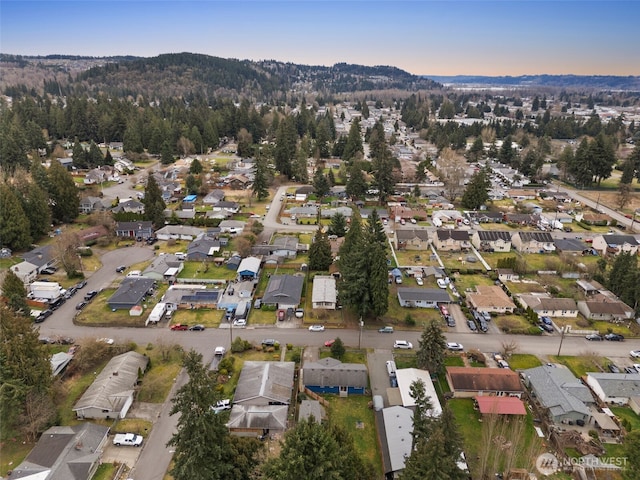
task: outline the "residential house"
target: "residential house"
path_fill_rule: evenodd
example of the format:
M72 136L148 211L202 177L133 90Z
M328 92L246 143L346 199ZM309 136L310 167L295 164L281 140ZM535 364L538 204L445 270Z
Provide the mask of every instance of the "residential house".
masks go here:
M312 301L312 309L316 309L335 310L337 301L336 280L332 275L317 275L313 278Z
M187 248L187 261L212 261L221 249L221 241L213 236L206 235L202 235L191 242Z
M79 419L124 419L134 400L135 387L138 383L140 374L146 371L149 361L148 357L133 351L130 351L116 356L111 359L76 403L73 409Z
M130 199L126 199L119 202L119 204L110 210L114 213L128 213L143 214L145 209L144 204L136 200Z
M272 275L269 279L262 301L263 305L270 305L275 306L280 309L297 308L300 303L302 290L304 282L304 276L290 275Z
M261 263L261 259L256 257L247 257L242 260L237 269L239 281L248 280L257 280L260 268Z
M467 212L466 215L470 222L485 223L500 223L503 221L504 217L503 213L499 211L476 211L472 212Z
M503 219L506 223L515 224L525 226L533 226L538 224L539 220L539 216L534 214L522 213L504 213Z
M346 396L350 394L364 394L368 384L368 375L366 365L359 363L343 363L339 360L329 357L313 362L305 362L302 371L302 376L305 387L316 393L327 393L340 394L340 396Z
M343 206L338 206L340 207L326 208L321 209L321 218L332 218L334 215L339 214L343 215L346 219L350 219L353 214L353 210L351 207Z
M115 310L124 309L128 310L140 304L147 296L154 286L155 281L151 278L139 277L125 277L118 289L108 300L109 308Z
M161 302L166 303L169 310L186 309L196 309L200 308L217 309L219 301L222 291L218 289L207 289L205 285L187 285L180 284L176 285L172 285L162 297Z
M576 280L576 285L580 291L582 291L585 295L590 296L600 293L605 288L601 284L593 280L589 281L583 280Z
M167 225L156 231L156 237L160 240L168 240L172 239L187 240L191 241L200 236L204 235L205 230L201 228L184 225Z
M603 402L608 404L623 405L628 404L631 398L640 396L640 373L635 373L631 374L625 373L614 373L588 372L586 378L586 383L597 397Z
M106 201L98 197L88 196L81 199L79 207L81 213L85 214L89 214L98 211L102 211L109 207L110 207L110 201Z
M213 212L219 211L223 211L228 213L232 215L236 214L240 212L240 204L237 202L220 200L219 202L213 205Z
M202 202L206 205L214 205L218 203L224 199L225 195L223 190L219 189L214 189L214 190L210 192L203 198Z
M85 176L83 182L85 185L89 185L100 184L106 181L107 176L107 172L96 168L88 172Z
M11 470L10 479L39 480L54 480L61 479L88 480L92 479L101 462L101 457L108 440L109 427L87 422L71 426L53 426L43 432L38 441L22 463Z
M153 225L151 221L136 221L132 222L117 222L115 228L116 236L121 238L140 239L146 239L153 236Z
M512 244L518 252L525 253L545 253L554 252L556 248L554 244L554 240L550 233L546 232L516 232L512 237Z
M553 298L548 294L526 294L518 295L518 299L523 309L530 308L540 316L568 318L575 318L578 314L578 308L576 302L571 298Z
M182 261L177 258L175 254L161 254L156 256L152 262L142 273L144 277L152 279L159 282L169 281L176 278L183 269L184 265Z
M378 207L374 207L370 208L359 208L361 218L367 220L371 214L374 209L377 213L381 221L389 220L390 216L389 212L386 208Z
M433 266L427 266L422 269L425 277L427 278L433 275L435 279L444 278L447 276L445 271L442 268Z
M454 367L446 367L446 376L451 392L455 398L470 398L478 396L507 396L520 398L524 392L520 382L519 374L507 368Z
M381 443L383 447L383 463L385 478L398 478L405 467L406 459L410 457L412 452L413 440L412 434L413 428L413 410L402 406L391 406L382 410L382 423L385 427L381 430L384 434L384 441Z
M518 281L520 278L518 274L516 273L511 269L502 268L498 268L496 271L498 275L498 280L504 283L505 282L509 282Z
M595 213L587 213L581 216L581 221L588 225L605 226L609 224L612 218L605 214Z
M399 287L397 290L397 294L399 302L402 307L415 308L438 308L438 304L446 304L451 303L451 299L446 290L442 289L425 288L403 287Z
M21 263L11 266L10 269L26 286L36 280L38 273L38 267L30 262L23 261Z
M489 286L477 285L475 293L467 293L467 301L471 307L481 312L496 313L512 313L516 307L516 306L502 289L501 287L493 285Z
M298 247L298 238L293 236L284 236L280 237L276 237L273 241L272 248L272 254L274 254L284 258L294 259L297 257Z
M414 368L396 369L396 377L402 406L407 407L415 407L415 400L411 393L411 384L420 379L424 383L426 396L429 398L432 408L426 413L430 416L435 417L439 417L442 412L442 408L433 384L429 371Z
M237 234L242 232L246 224L246 222L234 220L224 220L218 225L222 233Z
M57 259L52 245L46 245L37 247L23 254L22 259L26 262L32 265L35 265L37 274L40 274L45 268L55 266ZM26 271L29 269L25 268L20 271ZM20 267L22 264L18 264Z
M580 240L572 238L565 239L554 239L554 244L558 253L562 252L573 253L577 252L582 253L587 253L587 250L591 250L585 243Z
M468 230L449 230L437 229L433 238L433 243L436 249L440 251L451 251L455 252L462 251L466 251L471 248L471 244Z
M617 255L621 253L628 253L632 255L636 255L640 244L634 236L628 235L609 234L607 235L598 235L593 238L592 246L601 256L610 255Z
M506 231L494 231L476 230L471 237L471 242L474 247L480 251L489 252L510 252L512 244L511 237L511 233Z
M242 260L242 257L239 255L233 255L226 261L226 265L228 269L232 270L237 271Z
M171 221L172 218L183 221L184 220L191 220L195 218L197 213L195 209L178 209L174 210L170 209L165 209L163 212L164 217ZM214 213L208 210L207 214ZM206 218L209 218L208 214ZM176 223L174 219L173 223ZM226 218L225 216L221 218Z
M590 406L595 406L595 401L588 388L579 381L568 368L558 364L548 364L522 371L522 378L537 402L546 410L549 420L555 423L580 420L588 424L591 417Z
M236 190L243 190L249 188L253 182L247 175L237 174L235 175L231 175L226 178L224 183L230 188Z
M290 208L287 212L293 218L316 218L318 213L318 205L304 205L302 206L298 206Z
M271 432L283 432L287 426L288 406L291 402L293 391L295 366L294 362L275 362L245 361L240 375L234 397L234 402L227 425L232 434L247 436L259 436Z
M602 320L616 323L633 319L635 315L634 309L633 309L617 298L611 295L600 294L592 295L587 301L578 301L577 306L580 313L586 318L590 320Z
M430 241L429 236L429 231L425 229L396 229L394 233L394 241L396 249L415 250L425 250L429 248Z
M507 191L507 195L512 199L517 202L527 200L533 200L537 198L537 193L535 190L515 189L511 189Z

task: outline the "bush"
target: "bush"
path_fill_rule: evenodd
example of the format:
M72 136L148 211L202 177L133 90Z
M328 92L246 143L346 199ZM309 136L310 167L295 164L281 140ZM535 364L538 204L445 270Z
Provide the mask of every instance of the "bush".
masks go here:
M295 349L297 350L293 351L291 357L292 361L299 364L301 360L301 354L300 349Z
M239 336L234 339L232 344L231 345L231 352L234 353L239 353L243 352L252 348L252 347L251 343L245 340L244 340Z
M82 256L83 257L89 257L93 255L91 248L86 247L88 248L82 248L78 249L78 255Z
M413 318L410 313L407 313L407 314L404 321L406 325L412 327L416 325L416 321Z
M236 358L233 356L227 356L221 360L218 367L219 369L220 374L223 374L223 370L225 370L228 372L225 375L234 370L234 366Z

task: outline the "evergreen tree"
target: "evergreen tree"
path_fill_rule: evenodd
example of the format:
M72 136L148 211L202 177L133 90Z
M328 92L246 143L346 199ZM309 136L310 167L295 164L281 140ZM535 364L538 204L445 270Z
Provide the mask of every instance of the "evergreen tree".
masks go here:
M333 170L333 168L330 168L327 174L327 179L329 183L330 188L331 187L335 186L336 182L335 176Z
M72 154L72 158L73 164L76 168L80 169L84 169L88 168L87 153L84 149L82 145L76 136L73 147Z
M335 235L338 237L344 237L346 233L347 225L346 219L344 215L340 212L336 212L331 218L331 222L328 229L328 233L331 235Z
M405 468L400 475L401 480L453 480L465 478L460 470L456 471L452 469L457 467L456 460L452 459L446 450L446 446L445 442L446 434L440 429L436 429L433 433L426 441L419 443L405 464Z
M203 171L203 167L201 163L198 159L194 159L191 164L190 166L189 173L192 174L197 175L202 173Z
M295 157L297 141L298 137L294 117L288 116L280 124L277 134L275 143L274 154L275 165L277 170L284 175L291 178L293 170L292 166L292 162Z
M331 356L334 358L341 360L343 357L346 351L344 345L342 341L339 337L337 337L331 346Z
M362 198L366 195L367 189L367 185L362 169L357 165L355 164L349 168L349 177L346 183L345 191L348 196L353 199Z
M162 147L161 154L161 162L163 165L167 165L173 163L174 161L174 156L170 143L167 141L165 141Z
M89 150L86 154L87 163L90 168L92 167L101 166L105 164L105 160L103 155L100 149L93 140L90 143Z
M268 197L269 193L268 189L267 176L267 169L266 162L262 159L258 159L256 162L256 167L254 180L252 188L254 193L260 202L261 201Z
M333 261L331 253L331 248L328 237L322 230L322 226L319 226L314 237L314 241L311 245L309 251L309 269L313 271L327 271L332 263Z
M123 144L123 150L126 152L139 153L143 153L144 149L141 137L141 133L137 122L132 120L128 122L126 129L124 133Z
M145 207L144 216L146 220L152 221L156 229L163 228L165 219L164 216L164 212L166 205L162 197L162 193L153 175L149 175L147 181L144 197L142 201Z
M461 202L463 207L470 210L476 210L486 203L489 198L488 189L490 188L491 184L484 169L481 169L472 176L464 191Z
M173 467L170 472L175 480L226 480L233 469L233 461L228 430L224 424L223 415L214 413L211 407L217 400L216 380L213 372L205 368L202 362L202 355L192 350L186 354L183 365L189 377L189 381L179 389L173 400L171 415L179 414L177 430L167 445L174 446Z
M440 325L437 320L432 319L426 324L419 343L419 348L416 355L417 359L418 368L424 369L428 370L431 374L438 374L442 373L444 366L444 352L446 348L446 339L443 333Z
M30 245L32 241L29 222L18 198L11 187L5 183L0 183L0 237L2 244L16 250L26 249Z
M364 152L360 130L360 121L356 118L352 123L347 137L345 146L341 158L345 161L349 162L353 160L358 152L363 153Z
M321 168L317 168L314 175L313 183L315 194L320 198L322 198L329 194L330 189L330 185L326 177L323 173Z
M115 162L109 150L107 149L104 159L104 165L113 166Z
M472 162L476 162L482 158L484 153L484 146L482 138L483 137L477 136L469 150L469 158Z
M59 162L54 160L52 161L48 171L49 184L51 189L50 194L52 202L52 215L53 219L60 222L67 223L75 219L79 214L79 206L80 202L75 183L71 175Z
M27 317L30 311L27 304L27 293L23 282L17 277L13 271L7 269L2 285L2 293L7 302L7 306L14 312Z
M617 161L612 143L604 134L600 133L595 140L590 143L589 148L592 161L592 172L599 187L601 181L610 177L614 166Z
M385 147L381 153L372 158L372 165L375 184L379 192L379 199L381 204L386 203L386 199L393 193L395 186L395 180L393 174L394 165L398 161L393 158L389 149Z
M634 162L628 159L623 163L622 174L620 179L620 183L623 184L630 185L634 179L635 173L635 167Z
M499 160L507 165L511 165L515 158L516 154L513 148L512 144L512 140L510 136L507 136L503 142L498 155Z
M388 272L386 257L386 246L382 243L372 241L367 250L367 254L369 261L367 272L368 284L368 294L370 301L367 313L378 319L385 314L389 307L388 301L389 295Z
M50 358L50 352L40 343L38 330L33 328L31 322L25 320L23 316L17 315L8 308L0 308L0 386L0 422L5 433L11 432L18 428L21 414L25 411L27 397L32 394L49 395L52 381ZM50 421L49 417L43 420Z

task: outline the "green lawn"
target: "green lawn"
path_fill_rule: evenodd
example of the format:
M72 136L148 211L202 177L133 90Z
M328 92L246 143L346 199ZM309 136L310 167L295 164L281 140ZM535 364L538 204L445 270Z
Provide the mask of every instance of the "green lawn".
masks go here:
M148 308L143 312L141 316L133 316L129 315L129 310L120 310L112 311L107 302L110 297L114 294L117 288L107 288L99 293L74 319L74 323L79 325L102 326L119 326L138 327L143 326L148 315L155 302L150 302L147 306ZM156 298L161 298L161 294Z
M341 398L334 395L328 395L324 397L330 402L329 412L330 420L341 426L348 431L354 440L355 446L360 455L371 463L374 467L377 474L376 478L382 478L382 470L381 455L377 435L373 409L369 408L369 403L372 397L364 396L352 395L346 398Z
M614 414L621 419L625 419L631 424L632 430L640 430L640 416L635 413L631 408L627 407L614 407L609 407Z
M178 278L191 279L195 279L226 280L235 279L237 275L237 272L229 269L224 266L219 267L210 262L184 262L184 267L178 276Z
M579 378L583 376L588 372L597 372L604 371L604 368L608 362L605 357L599 357L595 355L591 356L551 356L550 358L552 362L563 364L569 368L575 376Z
M521 370L538 367L542 365L541 360L537 356L529 354L513 354L509 357L508 362L512 370Z
M459 292L467 292L469 288L470 290L475 292L476 288L475 287L479 285L484 286L490 286L494 284L494 282L489 276L482 274L475 274L471 275L454 275L455 284L456 288Z
M523 316L513 314L511 315L499 315L492 320L498 327L502 331L506 333L517 334L534 334L539 335L541 330L529 323Z
M92 479L93 480L110 480L114 477L116 470L116 465L109 463L101 463L98 467Z
M179 309L172 314L171 324L175 324L180 323L190 325L201 324L208 328L218 328L224 316L224 311L215 309L196 309L192 310L184 309Z
M7 478L6 476L8 471L12 470L21 463L35 445L35 443L28 442L24 442L22 435L18 435L5 439L1 444L0 467L0 476Z

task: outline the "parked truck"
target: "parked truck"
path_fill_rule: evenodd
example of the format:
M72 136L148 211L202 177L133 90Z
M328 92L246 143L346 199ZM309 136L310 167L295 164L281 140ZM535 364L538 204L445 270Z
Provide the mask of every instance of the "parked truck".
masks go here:
M59 283L53 282L39 282L37 281L30 284L30 298L35 299L57 300L62 294L62 289Z
M114 436L113 443L116 446L134 446L138 447L142 445L143 439L141 435L130 433L125 433L123 434L117 434Z
M210 366L210 370L214 371L214 372L218 370L218 366L221 361L223 358L226 352L225 348L221 346L217 346L214 351L214 356L212 362Z
M237 319L246 319L248 315L249 311L250 304L249 301L240 301L237 306L235 311L235 315L234 318Z

